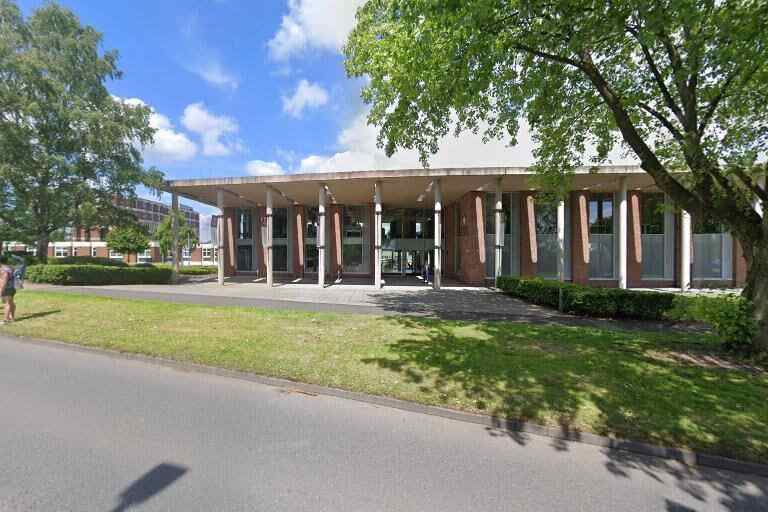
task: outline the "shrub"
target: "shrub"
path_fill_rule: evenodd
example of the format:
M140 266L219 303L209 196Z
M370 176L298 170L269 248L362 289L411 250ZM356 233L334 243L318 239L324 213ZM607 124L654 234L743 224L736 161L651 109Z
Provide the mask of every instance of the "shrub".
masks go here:
M753 306L751 302L743 297L735 295L721 295L717 296L675 296L674 306L668 313L668 318L678 320L700 321L710 324L722 339L728 348L742 350L749 349L758 331L758 325L753 315Z
M215 274L218 272L218 268L215 266L186 266L184 267L180 267L179 273L183 275L206 275Z
M103 257L79 256L71 256L67 257L59 258L50 257L47 261L47 265L92 265L116 267L127 267L128 265L122 260Z
M172 273L170 269L147 267L124 267L89 265L33 265L27 269L26 279L32 282L62 285L98 285L121 284L166 284L171 282Z

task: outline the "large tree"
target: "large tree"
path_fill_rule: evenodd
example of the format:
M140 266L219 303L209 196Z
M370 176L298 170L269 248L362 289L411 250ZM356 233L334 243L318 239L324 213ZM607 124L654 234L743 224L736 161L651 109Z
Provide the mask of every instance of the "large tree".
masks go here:
M36 241L40 257L45 257L51 234L58 229L72 225L90 226L96 218L101 226L120 224L126 220L127 212L115 206L115 199L133 196L136 184L161 187L162 175L155 169L144 169L139 147L152 141L153 130L149 125L149 109L130 106L110 96L105 82L120 78L116 51L101 51L102 36L94 28L82 25L73 13L53 3L47 3L25 19L11 0L0 0L0 180L4 188L0 197L0 221L27 241Z
M768 349L768 215L761 218L754 205L768 199L765 185L766 165L758 163L768 144L768 8L765 1L668 0L651 2L640 0L605 2L569 0L554 2L502 0L371 0L358 11L356 24L345 49L348 75L367 77L362 99L371 104L369 122L380 127L379 142L390 155L399 148L417 148L425 164L441 138L451 131L480 130L489 138L507 137L514 143L521 121L526 120L537 145L534 154L539 178L551 187L562 186L577 165L605 161L609 151L619 144L636 156L641 166L679 207L699 218L708 216L725 224L742 244L749 269L744 295L753 301L761 327L756 344ZM591 147L597 155L586 159Z
M192 252L198 246L199 242L198 234L187 221L183 213L178 209L175 214L173 210L162 220L157 229L154 237L157 241L164 261L172 252L177 251L180 255L185 247ZM174 249L173 238L173 223L174 215L175 215L178 228L178 236L177 240L178 246Z

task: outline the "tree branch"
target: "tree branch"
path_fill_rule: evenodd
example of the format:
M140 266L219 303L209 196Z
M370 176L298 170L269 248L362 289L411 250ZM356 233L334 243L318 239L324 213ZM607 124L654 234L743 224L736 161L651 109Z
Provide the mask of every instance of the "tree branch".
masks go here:
M760 199L765 202L768 202L768 191L762 188L756 183L745 173L743 169L737 167L733 167L732 171L744 184L744 185Z
M700 137L702 136L707 126L711 120L717 108L722 100L727 96L729 88L737 76L738 76L742 68L736 68L738 69L728 76L722 87L718 93L709 104L704 116L699 125L697 131ZM759 63L745 76L744 83L746 84L754 75L760 67Z
M638 102L638 105L644 110L650 114L660 122L674 137L678 142L684 142L684 137L680 131L662 114L644 102Z
M575 60L569 58L546 52L524 45L515 42L512 47L518 50L526 52L544 59L575 67L579 69L583 69L581 63Z

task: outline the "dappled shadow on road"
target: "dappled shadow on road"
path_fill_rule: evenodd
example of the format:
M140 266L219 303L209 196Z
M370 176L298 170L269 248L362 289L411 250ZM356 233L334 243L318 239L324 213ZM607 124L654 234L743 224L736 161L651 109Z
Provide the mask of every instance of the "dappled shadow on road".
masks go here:
M146 473L121 492L118 505L111 512L123 512L144 503L151 498L161 492L174 483L188 471L187 467L169 463L161 463Z
M488 428L489 435L506 436L524 447L531 435L520 431L523 423L545 425L542 433L579 441L591 433L672 446L690 446L705 452L756 458L768 451L768 434L764 429L764 402L768 392L768 378L746 372L690 366L674 360L655 357L661 351L677 349L713 350L694 335L661 338L658 333L501 322L456 323L403 315L390 318L404 335L390 343L388 356L364 359L363 361L402 375L403 385L429 403L485 413L493 417L494 428ZM637 470L667 482L671 476L690 496L695 496L700 485L712 484L729 498L722 505L733 511L768 498L768 480L756 478L751 494L743 490L749 483L732 475L726 482L719 473L679 469L679 464L649 457L623 457L619 451L610 451L606 468L613 476L630 478ZM552 438L550 443L554 450L569 450L568 440Z

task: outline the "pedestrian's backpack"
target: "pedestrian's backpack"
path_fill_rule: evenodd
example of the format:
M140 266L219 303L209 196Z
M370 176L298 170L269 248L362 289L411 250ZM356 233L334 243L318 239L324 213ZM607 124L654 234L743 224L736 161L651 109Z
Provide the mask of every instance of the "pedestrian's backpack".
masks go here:
M22 260L20 266L14 269L13 274L14 284L14 288L18 290L23 289L24 285L24 280L26 269L26 263ZM20 260L21 258L16 257L15 259Z

